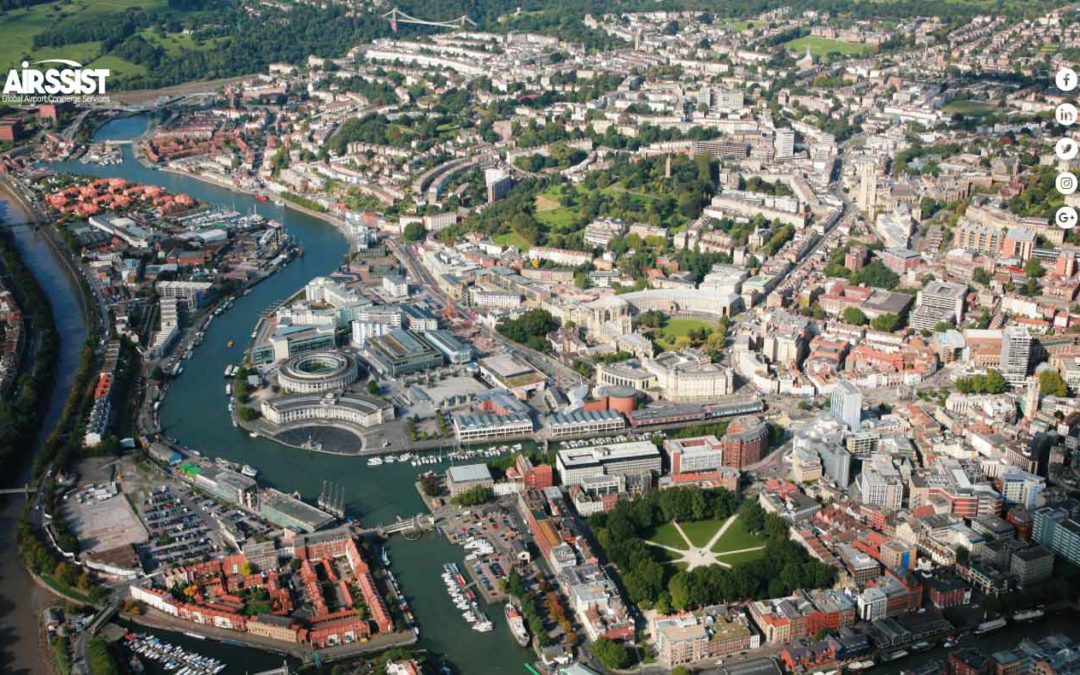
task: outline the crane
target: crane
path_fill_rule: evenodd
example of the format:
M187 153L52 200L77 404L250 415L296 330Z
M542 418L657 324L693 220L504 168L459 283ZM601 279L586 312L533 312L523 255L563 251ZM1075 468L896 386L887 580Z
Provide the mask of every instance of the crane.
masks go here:
M432 21L420 19L410 16L396 7L382 16L382 18L389 19L393 33L398 33L398 23L407 23L445 28L463 28L467 25L476 26L477 24L466 15L447 21Z

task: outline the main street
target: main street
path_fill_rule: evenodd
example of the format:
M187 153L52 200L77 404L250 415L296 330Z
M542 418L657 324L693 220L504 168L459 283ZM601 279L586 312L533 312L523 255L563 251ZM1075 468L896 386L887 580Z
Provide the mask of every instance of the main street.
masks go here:
M584 382L584 378L570 367L538 351L521 344L510 341L480 322L475 323L486 337L500 345L506 352L513 352L525 358L530 364L556 380L561 387L573 386ZM460 316L475 317L471 309L456 302L443 292L421 260L419 260L412 246L406 245L395 239L389 239L389 244L395 256L407 268L409 275L423 286L424 290L445 306L451 306Z

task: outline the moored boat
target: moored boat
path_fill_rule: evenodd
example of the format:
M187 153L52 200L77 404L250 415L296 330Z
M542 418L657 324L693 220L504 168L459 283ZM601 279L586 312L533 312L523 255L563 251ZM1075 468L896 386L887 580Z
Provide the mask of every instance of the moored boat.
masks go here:
M504 614L511 632L514 638L520 646L527 647L529 643L529 635L522 617L520 613L514 605L508 602L504 608Z

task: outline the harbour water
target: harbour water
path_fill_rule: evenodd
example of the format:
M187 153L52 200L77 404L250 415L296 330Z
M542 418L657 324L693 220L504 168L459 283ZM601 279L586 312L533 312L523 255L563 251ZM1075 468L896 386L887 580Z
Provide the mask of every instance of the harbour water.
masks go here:
M135 161L131 146L123 147L123 163L103 166L72 162L50 165L57 170L91 175L120 177L133 181L155 184L215 205L249 213L254 208L261 214L280 220L305 249L305 257L294 259L288 266L254 288L253 292L237 299L233 308L214 320L195 356L186 362L183 375L171 384L159 416L166 434L212 458L219 456L259 468L260 482L289 492L298 491L311 502L317 497L324 479L344 485L347 515L365 524L391 523L399 516L407 518L425 510L413 482L421 470L403 462L370 468L363 459L333 456L285 447L263 438L254 438L232 426L220 390L225 366L239 361L259 314L316 276L328 273L343 261L348 249L344 237L331 225L319 219L183 176L150 169ZM463 560L462 551L433 532L414 542L394 537L388 546L393 569L414 610L422 632L418 647L446 657L463 673L521 673L522 664L535 658L531 651L516 646L499 611L487 612L497 625L492 632L480 634L470 629L443 589L440 577L443 562ZM112 121L96 132L95 140L132 138L144 132L148 119L138 116ZM230 339L237 343L232 349L225 346Z
M866 672L876 675L894 675L932 661L942 661L948 658L948 654L959 649L973 648L988 656L1000 650L1014 648L1026 637L1037 639L1055 633L1065 634L1075 639L1080 639L1080 624L1075 613L1054 613L1046 616L1037 622L1027 623L1010 622L1005 628L982 635L967 635L962 637L958 645L951 649L938 647L925 652L915 653L893 662L881 664Z

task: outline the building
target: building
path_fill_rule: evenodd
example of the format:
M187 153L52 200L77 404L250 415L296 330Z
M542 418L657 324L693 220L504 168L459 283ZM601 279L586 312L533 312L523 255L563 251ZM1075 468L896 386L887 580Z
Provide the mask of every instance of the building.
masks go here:
M462 442L470 442L503 438L525 437L531 435L534 429L534 425L531 416L524 412L510 411L505 414L483 413L460 414L456 413L452 417L456 438Z
M333 523L336 519L331 515L298 499L293 496L267 487L259 494L259 514L268 521L296 532L313 532Z
M659 474L661 470L661 453L651 441L633 441L629 442L581 448L559 450L557 456L556 467L562 484L568 486L578 483L586 476L608 475L629 476L627 475Z
M268 423L281 426L314 420L346 423L363 428L367 428L388 422L394 419L394 406L384 399L352 392L344 393L326 393L304 393L288 395L262 401L260 408L263 417Z
M333 325L300 325L282 324L276 329L266 342L255 346L252 351L252 359L255 364L260 365L282 361L303 353L333 349L336 345L335 329Z
M1080 565L1080 523L1070 517L1069 512L1062 508L1042 507L1034 511L1033 539L1075 565Z
M409 291L408 281L403 276L395 274L388 274L382 278L382 285L384 290L393 298L403 298L408 297Z
M960 284L943 282L936 280L932 280L917 294L916 307L909 319L909 326L915 329L925 329L932 330L938 323L947 322L958 324L963 320L965 306L966 286Z
M283 391L291 393L317 393L327 391L341 390L358 380L359 373L355 358L345 352L326 352L309 352L289 359L277 372L278 383Z
M779 160L791 158L794 154L795 142L795 131L790 128L777 129L774 142L775 154L775 158Z
M490 488L494 485L494 481L486 464L455 465L449 468L446 475L446 485L451 497L455 497L464 492L479 487Z
M1010 465L1005 468L999 477L1001 484L1001 493L1004 503L1011 506L1019 505L1027 509L1033 509L1043 506L1046 486L1046 478Z
M528 395L534 391L542 391L545 387L547 379L545 375L517 357L510 354L501 354L478 360L480 377L493 386L507 390L523 401L527 399Z
M874 455L863 469L859 476L857 483L861 500L867 504L893 510L898 510L902 507L904 490L904 485L899 471L893 464L891 459L884 455Z
M666 352L654 358L645 360L643 364L645 370L653 374L656 379L657 386L662 389L664 398L676 402L710 402L719 397L730 395L734 390L734 375L731 368L712 363L709 356L698 350L687 349L679 352Z
M570 412L562 413L554 413L547 416L547 425L550 438L566 438L578 436L591 435L621 431L626 425L626 421L622 414L615 410L588 410L579 408Z
M653 620L651 633L654 637L659 660L667 669L681 665L716 658L758 647L759 637L747 626L745 621L729 620L721 608L711 607L699 612L667 616L658 616Z
M180 302L187 311L192 311L205 305L212 297L213 284L209 282L185 281L157 281L154 286L160 300L169 300L174 299Z
M422 371L442 366L444 362L443 353L436 349L420 335L410 331L396 329L384 335L372 337L367 340L363 354L374 369L384 376L395 377L414 372Z
M724 466L723 443L713 435L692 438L664 440L663 448L668 460L669 472L675 475L687 473L699 473L715 471Z
M424 339L444 355L448 363L458 365L469 363L473 357L472 347L455 338L448 330L430 330L425 333Z
M753 415L732 421L721 440L724 454L724 465L732 468L743 469L760 461L768 451L770 436L768 424Z
M846 426L849 431L854 432L859 431L861 423L861 415L863 396L858 386L847 380L838 380L834 386L830 401L830 415L836 420Z
M1021 586L1042 581L1050 577L1053 573L1054 553L1042 545L1034 545L1014 551L1010 557L1009 570Z
M1010 325L1003 330L1002 335L999 369L1006 381L1015 386L1023 383L1027 376L1031 359L1032 347L1032 337L1024 326L1016 325Z

